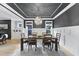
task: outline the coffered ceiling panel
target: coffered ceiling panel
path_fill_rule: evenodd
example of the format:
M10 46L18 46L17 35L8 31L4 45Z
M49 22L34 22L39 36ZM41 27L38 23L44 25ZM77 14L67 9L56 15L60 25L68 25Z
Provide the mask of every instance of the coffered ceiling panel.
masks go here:
M16 10L16 11L26 18L28 17L28 18L32 18L37 16L44 17L44 18L50 18L50 17L54 17L57 13L60 12L64 7L66 7L69 3L63 3L60 8L57 10L57 12L53 14L53 12L60 6L61 3L7 3L10 7L12 7L13 9ZM52 14L53 14L53 15Z

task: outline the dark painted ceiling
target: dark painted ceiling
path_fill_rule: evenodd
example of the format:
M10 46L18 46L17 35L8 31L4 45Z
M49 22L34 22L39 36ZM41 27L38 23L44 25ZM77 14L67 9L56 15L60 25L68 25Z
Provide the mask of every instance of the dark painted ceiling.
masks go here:
M14 10L16 10L17 12L20 13L21 15L26 18L28 17L28 18L32 18L37 16L46 17L46 18L54 17L56 14L59 13L62 9L65 8L69 3L63 3L60 8L54 14L53 13L59 6L61 3L7 3L9 6L12 7ZM52 14L53 14L53 15ZM52 16L51 16L52 15Z

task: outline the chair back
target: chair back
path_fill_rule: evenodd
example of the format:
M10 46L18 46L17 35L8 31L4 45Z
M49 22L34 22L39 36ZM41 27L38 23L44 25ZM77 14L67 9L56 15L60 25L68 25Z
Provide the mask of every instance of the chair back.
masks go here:
M44 38L45 37L49 38L53 36L50 34L44 34Z
M44 37L43 41L44 39L44 41L48 41L52 39L52 35L50 34L45 34Z
M33 34L28 37L29 41L36 41L36 36L38 35L35 34Z
M3 34L7 37L5 38L8 38L8 34Z
M58 40L59 41L60 41L61 33L56 33L56 37Z
M3 36L2 39L5 40L6 38L5 34L1 35Z

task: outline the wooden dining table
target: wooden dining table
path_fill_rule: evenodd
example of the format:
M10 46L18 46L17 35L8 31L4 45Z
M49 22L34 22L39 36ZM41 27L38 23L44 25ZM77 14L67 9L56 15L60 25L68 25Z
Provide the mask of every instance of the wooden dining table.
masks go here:
M25 50L24 49L24 43L28 42L28 39L30 38L21 38L21 51ZM58 51L57 39L58 38L53 37L52 38L51 42L54 41L55 41L55 51ZM36 37L36 39L43 39L43 37Z

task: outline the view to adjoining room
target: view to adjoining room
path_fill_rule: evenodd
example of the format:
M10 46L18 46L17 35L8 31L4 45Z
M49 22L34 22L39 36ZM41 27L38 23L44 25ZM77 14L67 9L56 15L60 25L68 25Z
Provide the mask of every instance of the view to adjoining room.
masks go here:
M78 51L79 49L78 45L79 45L78 43L79 39L78 40L79 36L78 37L79 33L79 3L0 3L0 56L75 56L79 55L79 51Z

